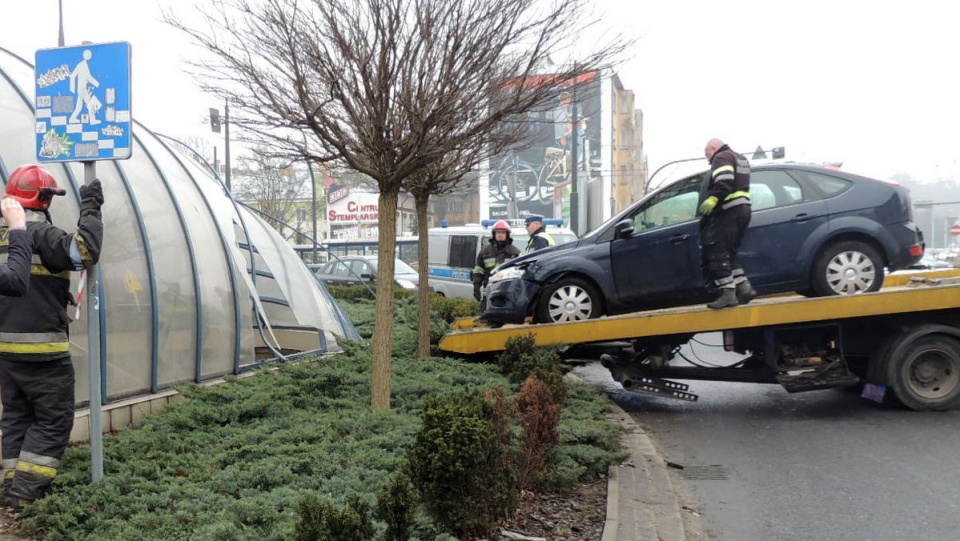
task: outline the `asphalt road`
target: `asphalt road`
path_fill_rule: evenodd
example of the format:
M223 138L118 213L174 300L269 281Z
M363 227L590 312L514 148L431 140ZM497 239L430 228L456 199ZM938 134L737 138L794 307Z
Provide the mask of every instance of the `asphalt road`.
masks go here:
M638 395L620 404L643 426L675 473L674 482L686 503L699 517L703 539L739 541L762 540L825 540L896 541L918 539L952 541L960 539L960 412L922 413L876 405L850 391L827 390L790 394L775 385L690 381L690 390L701 397L694 403ZM702 345L693 346L700 360L723 362L723 354L715 355ZM700 337L704 342L718 343L719 335Z

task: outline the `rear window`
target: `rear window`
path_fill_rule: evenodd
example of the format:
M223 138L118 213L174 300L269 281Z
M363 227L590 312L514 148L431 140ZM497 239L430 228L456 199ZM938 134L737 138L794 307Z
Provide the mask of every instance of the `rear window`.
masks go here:
M815 199L820 196L805 197L804 191L796 180L783 170L762 170L751 174L750 185L751 204L754 210L762 210L768 208L781 207L801 202L805 200Z
M842 192L849 188L852 184L848 181L837 177L811 172L807 172L805 176L821 191L827 196L833 196Z

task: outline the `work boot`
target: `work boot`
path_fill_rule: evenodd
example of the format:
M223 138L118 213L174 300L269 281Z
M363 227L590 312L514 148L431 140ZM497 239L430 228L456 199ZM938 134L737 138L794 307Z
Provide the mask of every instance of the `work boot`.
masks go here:
M737 298L736 290L733 288L723 288L719 297L712 302L707 304L706 306L711 309L720 309L730 307L734 307L739 305Z
M7 494L3 498L3 505L9 508L14 515L20 515L24 510L24 508L32 504L32 500L21 498Z
M757 296L757 292L752 287L749 280L745 279L737 285L735 289L738 302L741 305L746 305Z

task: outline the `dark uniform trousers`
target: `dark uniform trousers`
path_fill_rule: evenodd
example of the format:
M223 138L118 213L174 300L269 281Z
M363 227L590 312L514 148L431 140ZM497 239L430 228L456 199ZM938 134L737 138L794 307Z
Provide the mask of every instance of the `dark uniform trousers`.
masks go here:
M75 376L72 358L66 357L58 360L38 361L20 361L0 360L0 369L8 376L0 380L0 395L3 409L1 445L6 492L17 497L32 500L40 496L51 483L57 472L73 427L75 404Z
M751 206L747 204L734 206L727 209L716 211L704 217L701 237L703 260L703 265L707 269L710 279L719 287L732 287L735 278L744 274L736 258L742 238L749 225L751 216Z

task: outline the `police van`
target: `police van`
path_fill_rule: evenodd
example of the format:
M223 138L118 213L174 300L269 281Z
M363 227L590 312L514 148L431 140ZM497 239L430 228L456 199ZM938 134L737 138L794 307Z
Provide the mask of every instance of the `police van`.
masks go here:
M473 298L472 272L476 264L477 257L480 251L492 237L492 226L500 220L485 220L478 224L469 224L462 226L447 226L445 221L441 221L441 227L429 228L428 233L429 242L428 251L428 271L430 288L436 293L451 297ZM558 245L577 240L577 237L573 231L563 226L563 220L546 218L543 222L545 231L553 237ZM524 219L505 220L510 224L513 245L523 252L529 239L525 226Z

